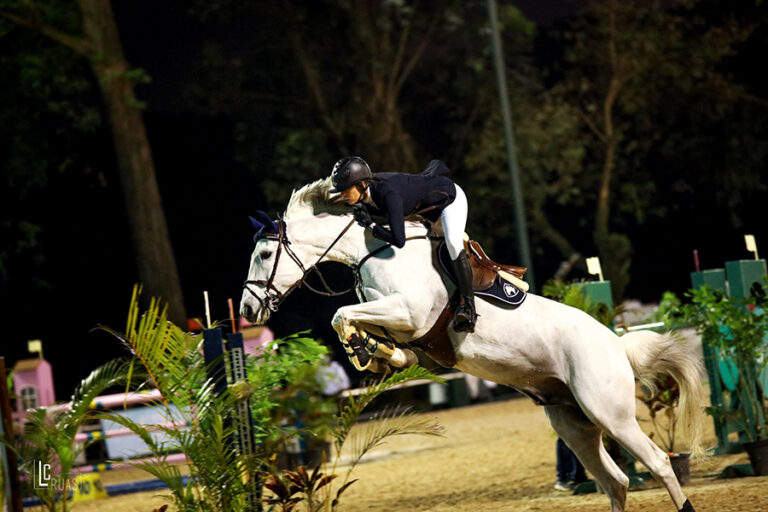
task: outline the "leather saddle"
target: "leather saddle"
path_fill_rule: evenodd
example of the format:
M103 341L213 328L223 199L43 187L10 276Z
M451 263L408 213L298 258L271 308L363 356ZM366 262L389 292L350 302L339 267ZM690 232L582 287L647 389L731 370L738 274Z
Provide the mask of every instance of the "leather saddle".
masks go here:
M503 277L505 273L513 276L521 281L528 268L501 264L490 259L477 241L465 239L464 245L468 255L473 274L473 288L477 291L481 291L486 290L492 286L494 281L499 274ZM514 283L527 292L527 286Z
M489 258L477 242L465 238L464 245L468 254L473 273L473 285L476 295L486 298L495 299L516 308L525 300L528 284L521 280L527 268L500 264ZM454 366L457 361L455 351L448 335L454 311L458 303L458 290L451 298L431 329L419 339L411 341L407 344L417 347L442 366L449 368ZM443 241L438 248L438 260L448 275L453 279L449 255Z
M489 259L477 241L465 240L464 244L473 274L473 288L475 295L481 298L495 300L513 307L518 307L525 299L529 285L521 279L527 268L499 264ZM437 254L440 265L451 280L456 284L456 281L447 248L443 241L438 248Z

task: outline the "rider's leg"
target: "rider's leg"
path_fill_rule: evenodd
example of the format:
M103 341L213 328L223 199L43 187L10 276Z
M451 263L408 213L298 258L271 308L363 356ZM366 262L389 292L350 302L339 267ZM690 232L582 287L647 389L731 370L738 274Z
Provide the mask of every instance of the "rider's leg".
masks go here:
M456 185L456 199L444 209L441 215L441 221L445 235L446 245L451 259L459 290L462 300L455 314L453 326L455 331L473 332L476 318L474 303L474 296L472 284L472 273L468 255L464 249L464 243L463 239L468 213L468 205L466 196L460 186Z

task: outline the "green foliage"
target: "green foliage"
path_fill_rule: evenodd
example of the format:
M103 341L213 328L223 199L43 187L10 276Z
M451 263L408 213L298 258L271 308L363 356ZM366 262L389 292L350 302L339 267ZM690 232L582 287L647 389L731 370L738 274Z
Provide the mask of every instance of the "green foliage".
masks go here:
M738 377L737 391L740 401L739 415L746 432L752 441L768 438L766 419L768 415L768 404L765 393L760 387L758 376L768 365L768 358L765 353L766 343L768 339L768 315L766 311L768 304L765 298L750 297L742 299L731 297L708 286L688 291L687 296L692 299L692 303L683 305L678 310L681 319L686 323L694 326L707 342L717 350L719 359L730 359L737 365Z
M318 377L327 353L327 348L304 333L298 333L282 339L274 340L258 357L249 357L247 367L251 409L257 430L256 434L266 453L273 453L279 450L290 437L300 436L310 443L314 441L323 442L331 431L334 416L338 411L337 398L322 395L322 382Z
M335 445L339 454L360 414L374 399L392 387L412 380L423 379L444 383L444 380L432 374L420 366L411 366L369 387L360 395L350 397L339 416L338 423L334 431ZM359 454L358 461L365 452Z
M337 510L342 493L358 480L349 480L352 473L364 455L374 448L383 444L390 437L410 434L442 436L445 429L428 418L413 416L409 411L385 410L377 414L366 425L353 430L361 413L374 399L393 387L415 379L427 379L436 382L444 383L443 379L418 366L411 366L368 387L359 395L350 397L335 421L333 433L337 457L327 473L323 473L327 465L323 463L310 473L303 467L269 475L265 485L274 494L266 498L267 503L281 507L282 512L289 512L302 503L308 512ZM349 445L350 461L342 483L335 491L332 483L337 476L336 471L342 452Z
M185 333L166 319L165 310L157 300L152 300L148 309L141 314L138 307L140 290L137 286L132 297L125 334L103 328L114 335L132 352L150 380L163 394L166 421L181 428L173 428L162 425L140 425L116 413L101 413L95 417L113 421L138 434L159 462L135 464L168 484L175 506L181 511L242 510L248 507L258 485L257 475L268 463L276 440L285 436L282 425L294 410L301 413L306 422L306 429L316 434L333 433L340 450L362 410L377 396L394 385L418 378L440 379L417 367L409 368L371 387L358 397L353 397L338 416L333 415L330 399L320 398L317 371L327 351L322 345L300 333L272 343L264 352L248 361L249 382L231 386L221 395L214 392L212 383L208 380L200 348L201 337ZM335 477L335 469L328 476L316 469L310 474L303 468L270 477L266 485L276 493L273 503L289 510L302 500L310 511L324 505L334 510L342 493L350 485L349 476L331 500L330 483ZM365 453L391 436L412 433L440 435L441 429L431 422L399 414L376 424L356 447L355 465ZM232 448L241 417L231 413L245 400L249 400L257 429L256 440L265 446L251 457ZM185 486L178 466L167 463L165 457L169 451L182 451L189 460L190 476ZM160 432L170 440L163 442L155 440L151 432ZM128 365L125 372L129 378L136 375L133 365Z
M668 325L671 325L678 322L679 309L682 303L681 302L677 295L670 291L665 291L660 302L658 307L654 311L647 320L648 323L653 322L663 322Z
M275 155L271 169L262 182L264 195L271 210L286 205L293 189L298 188L299 184L310 182L330 174L333 162L337 159L326 150L326 137L320 129L294 129L281 130L281 138L275 146ZM253 169L256 173L260 169Z
M507 61L517 149L534 252L549 252L551 246L566 260L598 249L606 275L614 286L614 295L620 297L629 278L633 235L646 221L664 219L671 211L686 212L705 194L730 213L735 228L742 223L738 206L766 185L762 171L768 146L757 142L756 131L766 132L766 100L749 94L738 80L723 71L760 26L760 22L746 22L739 7L701 0L669 3L663 2L597 0L584 3L581 12L545 35L560 44L565 54L543 71L529 68L532 43L520 36L504 40L506 52L516 57ZM464 161L472 179L462 183L472 197L484 198L474 203L468 229L492 251L514 240L509 214L510 189L501 121L494 97L493 77L479 73L485 83L473 83L475 90L490 90L479 103L481 124L470 136L470 147ZM607 230L595 223L595 214L606 169L610 179ZM608 162L607 147L612 147L612 161Z
M116 412L101 413L98 418L113 421L130 430L141 438L158 461L153 463L137 463L136 466L147 471L168 485L174 504L182 511L239 511L247 507L249 496L255 492L255 479L259 466L265 462L260 456L252 456L233 449L238 429L243 419L233 413L242 402L250 397L251 389L245 388L229 389L221 395L214 392L213 382L208 379L204 360L201 350L202 336L186 333L167 319L167 309L156 299L152 299L148 309L142 314L138 308L141 289L137 285L132 296L125 333L120 333L105 327L100 327L117 337L132 353L153 384L163 395L162 409L165 421L178 427L172 428L162 425L140 425ZM182 481L179 467L168 463L165 458L169 451L182 451L189 460L189 478L185 486ZM156 441L151 432L162 432L170 441Z
M611 326L614 320L623 310L622 306L616 306L612 311L605 303L599 302L593 302L583 289L584 282L575 282L567 283L561 280L555 279L546 283L542 289L542 294L557 301L585 312L597 320L604 325Z
M103 325L98 327L115 336L137 359L131 362L131 372L137 360L149 376L153 386L161 391L167 409L170 396L174 404L181 409L191 406L195 401L196 391L207 378L199 349L202 335L193 335L185 332L167 319L167 306L162 306L158 299L152 298L148 309L143 315L139 314L139 300L142 287L134 286L125 333L120 333Z
M0 93L0 167L3 171L0 183L0 236L4 241L0 254L0 281L18 279L23 268L33 261L34 277L32 284L37 287L47 286L46 272L42 271L45 260L44 214L40 205L46 198L44 192L65 177L72 178L83 170L86 148L94 145L94 136L102 122L95 98L89 69L71 50L46 39L32 30L18 26L0 16ZM34 2L42 18L63 27L78 26L72 17L78 12L65 2ZM3 0L0 10L28 12L31 2Z

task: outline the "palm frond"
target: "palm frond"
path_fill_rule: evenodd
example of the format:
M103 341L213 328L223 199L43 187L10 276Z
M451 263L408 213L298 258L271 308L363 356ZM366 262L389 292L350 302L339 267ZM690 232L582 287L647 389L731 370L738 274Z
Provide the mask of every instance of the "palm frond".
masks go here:
M196 365L190 365L188 360L197 344L196 337L186 333L167 319L167 306L163 306L160 300L152 298L147 310L140 316L138 304L142 288L136 285L129 308L129 313L125 333L120 333L106 326L96 327L113 335L140 360L153 383L163 394L166 405L168 397L184 397L168 393L176 386L189 381L189 372Z
M74 434L91 408L92 402L108 388L124 384L130 385L131 366L130 361L122 358L110 361L92 371L76 388L71 398L71 409L60 418L60 428L72 430L71 434Z
M391 437L411 434L437 436L443 436L445 431L442 426L428 418L414 415L410 410L399 410L395 407L381 412L360 432L355 432L350 439L352 446L352 462L350 466L350 472L368 452L378 446L385 444L385 440Z
M418 365L414 365L390 376L369 387L360 395L350 398L340 413L338 419L338 424L334 431L336 452L339 453L351 429L364 409L379 395L395 386L412 380L423 379L430 380L444 384L445 380L431 373Z
M112 412L102 412L94 414L94 418L98 419L111 421L121 426L130 430L141 439L154 454L158 454L166 451L166 447L156 442L152 434L150 425L140 424L125 416Z

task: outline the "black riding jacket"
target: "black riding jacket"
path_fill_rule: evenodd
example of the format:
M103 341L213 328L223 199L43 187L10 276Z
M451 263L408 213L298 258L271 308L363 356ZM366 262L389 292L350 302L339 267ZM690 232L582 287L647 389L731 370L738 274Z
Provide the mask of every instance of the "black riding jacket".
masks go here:
M399 248L405 246L405 233L404 218L428 208L432 208L420 214L432 222L437 221L444 208L453 202L456 196L455 184L448 178L442 175L449 171L442 161L432 161L426 170L420 174L392 173L376 173L371 181L368 189L375 206L362 203L373 217L384 217L390 229L376 223L372 232L374 236Z

